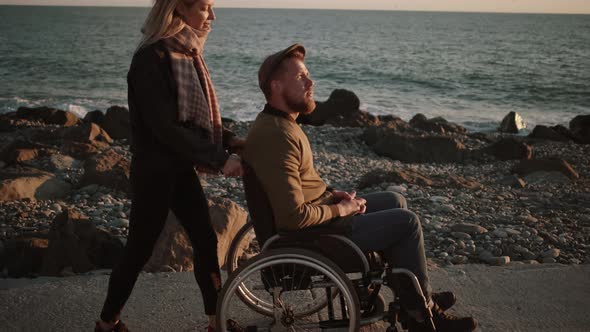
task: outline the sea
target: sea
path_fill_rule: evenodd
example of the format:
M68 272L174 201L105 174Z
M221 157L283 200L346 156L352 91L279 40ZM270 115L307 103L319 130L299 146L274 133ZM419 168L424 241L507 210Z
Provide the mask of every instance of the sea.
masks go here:
M265 56L297 42L307 48L306 64L315 83L315 96L318 101L325 101L334 89L347 89L356 93L361 101L361 109L380 115L393 114L407 121L419 112L429 117L441 116L475 131L493 131L508 112L514 111L522 115L530 130L535 124L566 125L575 115L590 114L590 15L561 15L428 12L217 8L217 17L205 49L205 56L219 99L222 116L240 120L253 120L265 103L257 84L257 71ZM22 106L48 106L71 111L81 116L92 110L105 110L113 105L127 106L126 76L131 59L141 37L140 30L149 8L93 7L0 6L0 114L13 111Z

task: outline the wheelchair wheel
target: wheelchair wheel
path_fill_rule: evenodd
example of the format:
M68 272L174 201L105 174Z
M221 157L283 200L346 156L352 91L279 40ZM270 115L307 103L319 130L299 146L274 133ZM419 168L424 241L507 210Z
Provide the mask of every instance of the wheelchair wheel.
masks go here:
M252 223L248 222L240 229L232 241L229 248L226 261L226 267L228 274L232 274L237 268L249 259L259 254L261 249L256 238L256 237Z
M261 247L257 240L252 223L248 222L240 229L232 241L226 261L226 269L230 277L240 266L245 264L251 258L257 256L260 252ZM256 293L251 291L246 283L241 283L238 287L237 293L240 300L252 309L264 315L273 316L273 304L267 300L259 297ZM316 289L310 289L309 291L312 298L305 310L301 310L295 314L302 317L311 315L321 310L327 306L327 302L324 296L320 296L320 291ZM338 289L332 289L332 297L335 298L338 294Z
M283 248L265 251L238 268L227 280L218 298L217 315L218 331L227 331L227 320L232 319L238 322L242 327L262 331L316 331L333 329L355 331L359 330L360 320L360 304L353 285L346 275L336 264L324 257L308 250L292 248ZM240 287L245 285L252 296L269 306L264 309L272 311L270 315L259 311L260 306L252 307L247 301L237 301L236 297L242 299L243 294ZM313 315L301 315L310 311L310 306L315 306L320 298L326 307ZM315 297L308 290L316 290ZM332 295L337 292L337 296Z

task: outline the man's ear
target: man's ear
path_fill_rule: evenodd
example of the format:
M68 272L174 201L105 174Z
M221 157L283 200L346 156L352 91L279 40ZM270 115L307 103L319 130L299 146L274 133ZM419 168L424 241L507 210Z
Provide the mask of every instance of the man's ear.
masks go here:
M271 91L274 93L272 94L278 93L279 95L282 91L282 85L280 81L278 80L271 80L270 85Z

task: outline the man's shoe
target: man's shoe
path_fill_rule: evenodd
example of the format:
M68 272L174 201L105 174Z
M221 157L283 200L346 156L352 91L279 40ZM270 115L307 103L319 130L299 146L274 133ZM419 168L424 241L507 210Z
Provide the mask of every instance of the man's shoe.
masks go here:
M434 302L444 311L448 310L450 308L455 304L457 299L453 292L447 291L446 292L432 293L431 297Z
M478 325L478 321L471 317L458 317L444 312L442 308L436 304L435 304L432 310L433 316L433 321L437 332L470 332L476 329Z
M95 329L94 331L97 332L130 332L130 331L120 319L114 326L111 330L107 330L107 331L101 329L98 321L96 322Z

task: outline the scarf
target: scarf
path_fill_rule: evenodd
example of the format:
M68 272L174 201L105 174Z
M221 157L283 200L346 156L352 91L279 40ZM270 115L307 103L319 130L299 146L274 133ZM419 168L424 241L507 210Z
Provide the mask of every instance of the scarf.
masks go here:
M210 75L202 56L204 46L209 30L197 30L185 24L183 28L176 34L163 40L170 54L171 59L173 76L177 84L178 89L178 121L191 123L206 130L212 143L217 144L222 144L222 123L217 99Z

